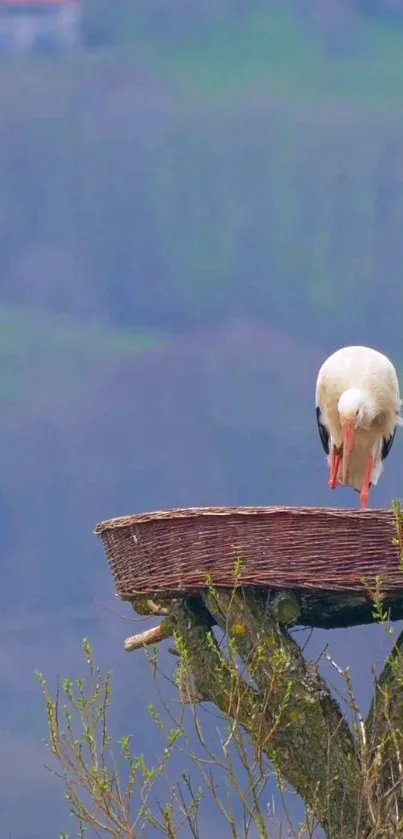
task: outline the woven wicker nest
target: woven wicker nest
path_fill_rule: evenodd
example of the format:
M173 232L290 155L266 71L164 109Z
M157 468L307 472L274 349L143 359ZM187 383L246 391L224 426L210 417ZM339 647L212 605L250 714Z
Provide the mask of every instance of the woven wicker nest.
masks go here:
M377 575L381 575L383 594L395 597L403 595L403 574L393 512L384 510L359 510L323 508L262 507L206 507L167 510L112 519L98 524L94 532L101 537L119 597L127 601L138 595L149 595L157 593L195 593L204 589L210 576L215 586L233 586L236 561L242 561L241 579L242 585L269 589L284 588L302 591L353 592L363 594L375 586Z

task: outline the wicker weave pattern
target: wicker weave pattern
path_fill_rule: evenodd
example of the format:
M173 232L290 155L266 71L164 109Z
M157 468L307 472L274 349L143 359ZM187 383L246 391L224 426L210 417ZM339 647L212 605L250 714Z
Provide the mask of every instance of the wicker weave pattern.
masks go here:
M399 548L392 543L396 533L392 512L383 510L360 510L324 508L257 507L210 507L167 510L112 519L98 524L95 531L101 538L120 599L130 599L133 595L160 592L184 592L199 591L206 586L206 576L211 575L216 586L232 586L235 558L242 558L242 584L246 586L335 591L365 592L368 586L374 586L376 574L382 575L382 588L385 594L403 594L403 573L400 567Z

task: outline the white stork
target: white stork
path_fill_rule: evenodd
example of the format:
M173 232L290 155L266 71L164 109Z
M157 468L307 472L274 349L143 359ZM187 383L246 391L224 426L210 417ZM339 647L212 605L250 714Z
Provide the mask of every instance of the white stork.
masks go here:
M333 489L340 484L352 487L360 493L361 507L365 508L368 503L370 486L376 484L383 470L383 462L389 453L393 442L397 425L403 425L403 420L400 416L401 401L396 371L392 363L385 355L371 348L360 346L353 346L340 349L327 358L319 370L316 387L316 416L321 441L328 458L330 469L329 487Z

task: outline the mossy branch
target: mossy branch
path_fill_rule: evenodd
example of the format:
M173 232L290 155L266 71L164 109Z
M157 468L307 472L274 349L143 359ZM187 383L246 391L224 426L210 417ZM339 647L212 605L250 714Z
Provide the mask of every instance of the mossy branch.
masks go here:
M249 732L253 746L258 753L265 753L273 762L280 777L290 782L324 826L330 839L356 839L360 808L359 770L354 739L337 705L331 697L328 688L315 670L304 661L301 651L287 632L280 630L276 621L265 608L260 598L237 590L233 592L222 589L218 592L210 590L205 597L206 606L220 627L226 631L230 647L243 661L254 681L254 687L243 679L232 655L226 658L221 651L211 631L211 624L206 623L188 603L177 604L173 615L178 633L177 645L186 665L191 667L197 688L203 696L216 704L221 711L232 717ZM359 835L365 836L365 829Z
M190 667L197 690L206 700L214 703L225 714L235 718L249 730L253 719L261 715L262 709L257 692L242 680L222 655L211 628L211 622L207 620L189 602L184 601L176 603L172 610L171 615L175 622L175 637L178 650L186 669Z
M272 728L272 735L268 753L276 762L282 774L303 798L325 828L329 837L356 837L360 806L359 769L354 739L337 703L333 700L326 684L319 675L316 666L306 662L299 647L287 631L280 628L270 609L266 607L261 595L239 589L232 592L224 590L208 592L205 603L221 627L232 641L243 662L247 665L261 696L267 697L265 715ZM239 631L240 626L244 627L244 633Z

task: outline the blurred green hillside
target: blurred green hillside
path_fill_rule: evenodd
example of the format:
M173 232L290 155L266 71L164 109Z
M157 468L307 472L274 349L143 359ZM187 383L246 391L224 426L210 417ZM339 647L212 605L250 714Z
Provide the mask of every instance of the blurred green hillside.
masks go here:
M90 45L107 45L148 62L176 82L181 90L190 96L202 94L212 101L234 99L249 95L257 87L280 95L313 97L320 96L356 97L384 104L400 104L403 88L403 6L398 14L390 14L393 8L399 12L399 3L365 3L341 1L337 4L324 0L319 4L313 0L301 4L287 0L255 0L230 3L223 0L210 4L203 0L194 5L178 0L168 4L162 0L142 0L134 5L123 0L118 9L110 0L88 0L84 4L84 31Z
M294 99L340 98L387 107L401 104L403 92L403 24L399 29L390 21L359 19L343 32L335 33L340 46L332 49L332 29L320 33L305 23L285 4L265 4L266 8L253 10L241 21L231 19L219 21L207 35L195 36L181 43L179 50L175 44L165 43L161 46L155 38L151 38L143 55L149 55L155 66L176 82L181 90L190 97L201 95L218 104L246 99L257 90Z

